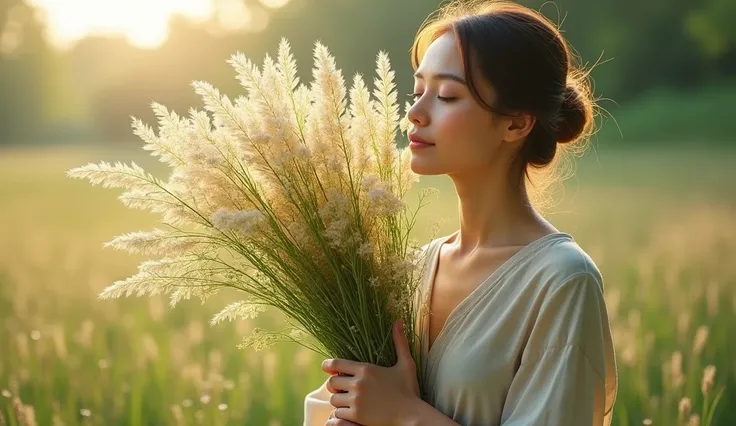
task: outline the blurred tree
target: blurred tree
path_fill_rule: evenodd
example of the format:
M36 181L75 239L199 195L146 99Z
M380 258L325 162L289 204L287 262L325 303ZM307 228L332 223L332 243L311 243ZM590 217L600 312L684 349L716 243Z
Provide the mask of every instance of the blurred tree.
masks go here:
M39 137L44 126L47 122L49 112L47 100L53 95L55 86L52 78L55 58L44 37L42 25L31 7L21 0L0 0L0 103L0 144L10 142L20 143Z
M733 25L736 18L736 0L711 0L700 3L698 8L689 13L685 20L685 32L694 39L697 44L707 71L713 73L734 73L736 69L733 65L729 66L722 61L730 54L733 56L736 50L736 26Z
M400 7L393 0L376 0L368 4L354 0L292 0L284 8L268 11L268 27L264 30L216 36L193 24L180 20L172 22L170 39L159 52L134 69L127 68L128 77L109 79L115 83L100 93L93 109L99 116L97 122L111 134L128 135L128 114L151 118L147 104L154 99L182 112L199 101L191 96L189 80L206 79L230 94L240 93L230 67L224 62L234 51L241 51L258 62L267 52L273 55L281 36L290 39L303 79L310 79L313 42L319 39L329 46L350 83L354 72L361 72L372 81L375 55L379 49L388 51L396 72L402 103L412 84L408 53L414 35L426 17L444 2L436 0L405 0ZM645 2L630 0L592 2L583 0L521 0L523 4L540 11L561 27L585 66L595 66L592 73L597 95L623 102L635 99L650 91L670 87L678 88L697 87L734 74L734 66L723 60L732 51L727 17L736 17L731 0L702 0L697 8L688 0L649 0ZM261 7L256 0L244 0L248 7ZM114 105L105 101L112 98L119 100Z

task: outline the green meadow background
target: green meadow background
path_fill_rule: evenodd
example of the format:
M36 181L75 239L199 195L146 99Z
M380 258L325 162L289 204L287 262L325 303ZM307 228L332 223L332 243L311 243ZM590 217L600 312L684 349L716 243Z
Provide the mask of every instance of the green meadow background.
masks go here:
M112 282L132 275L142 258L103 248L103 243L122 233L153 228L159 217L125 208L117 199L118 192L67 179L64 171L93 161L136 161L162 177L166 173L131 134L130 114L155 124L148 106L153 99L182 113L201 104L187 83L206 79L233 96L241 93L226 59L239 49L258 62L266 51L274 55L280 36L290 37L304 80L309 78L312 42L319 38L331 48L347 77L357 71L372 76L376 51L387 49L395 67L401 98L412 90L408 51L414 32L439 1L404 1L292 0L279 9L268 9L269 24L257 31L211 32L179 17L172 20L169 40L157 49L139 49L118 38L89 35L71 49L59 50L51 45L34 1L0 0L0 425L215 425L300 426L305 394L324 381L319 358L295 345L280 344L263 353L235 348L254 326L279 326L279 316L271 311L256 320L209 326L209 318L236 294L223 294L205 303L190 300L170 310L164 297L99 301L96 294ZM590 253L603 272L618 360L620 384L613 425L679 425L678 404L686 396L704 425L718 391L722 391L710 424L736 425L736 220L736 139L733 128L736 87L736 34L729 24L736 18L733 2L718 0L641 2L562 0L522 2L559 21L587 64L602 59L592 74L605 113L599 117L600 129L585 156L575 161L576 172L555 194L546 216ZM424 176L414 190L433 186L441 191L423 211L414 234L421 242L438 220L440 235L457 229L457 201L449 179ZM715 386L704 393L701 385L705 366L715 366ZM8 32L23 36L8 49ZM258 1L246 1L247 7L260 8Z

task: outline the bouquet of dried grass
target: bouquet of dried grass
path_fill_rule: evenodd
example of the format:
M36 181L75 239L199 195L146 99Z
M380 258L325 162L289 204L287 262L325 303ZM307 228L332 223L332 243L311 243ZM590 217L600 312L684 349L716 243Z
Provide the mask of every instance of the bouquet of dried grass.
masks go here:
M375 87L371 93L358 73L348 93L340 70L325 45L315 43L313 81L309 86L300 84L288 41L281 40L276 61L267 55L260 68L238 52L229 59L246 93L233 101L206 82L193 82L194 89L203 99L205 111L191 109L186 119L156 103L151 105L159 121L158 134L140 120L133 118L134 133L145 142L144 148L172 169L167 181L158 179L135 164L91 164L68 171L70 177L87 179L94 184L125 189L120 198L126 206L162 214L161 228L117 236L105 246L161 258L141 263L137 274L103 289L100 298L168 294L172 305L195 296L204 300L224 288L243 291L244 300L226 306L211 322L254 317L268 306L282 311L292 327L285 332L256 329L242 344L259 350L281 340L296 342L324 356L391 366L396 360L391 333L392 323L401 318L416 361L420 355L416 319L420 311L415 294L422 272L421 249L409 236L429 192L422 191L414 209L404 201L416 177L409 168L409 149L399 149L395 141L398 130L405 131L407 122L400 119L393 73L386 53L378 53Z

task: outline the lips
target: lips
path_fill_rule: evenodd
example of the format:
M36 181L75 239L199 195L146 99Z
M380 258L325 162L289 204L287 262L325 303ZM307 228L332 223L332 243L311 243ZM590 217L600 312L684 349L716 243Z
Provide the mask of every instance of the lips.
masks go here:
M435 145L432 143L428 142L421 138L415 135L410 134L409 137L409 139L411 142L424 144L429 145Z

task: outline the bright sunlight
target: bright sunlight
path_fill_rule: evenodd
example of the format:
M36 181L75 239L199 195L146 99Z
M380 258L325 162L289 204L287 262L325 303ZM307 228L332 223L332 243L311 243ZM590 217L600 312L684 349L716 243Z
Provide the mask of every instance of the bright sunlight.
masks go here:
M224 28L232 30L239 26L244 27L254 24L251 13L247 10L243 0L118 0L32 0L31 2L41 10L48 27L48 36L51 43L60 48L65 48L88 35L122 35L133 45L144 48L155 48L164 43L168 36L168 24L171 17L178 14L192 20L202 22L214 17ZM270 8L283 7L290 0L260 0L263 5Z

